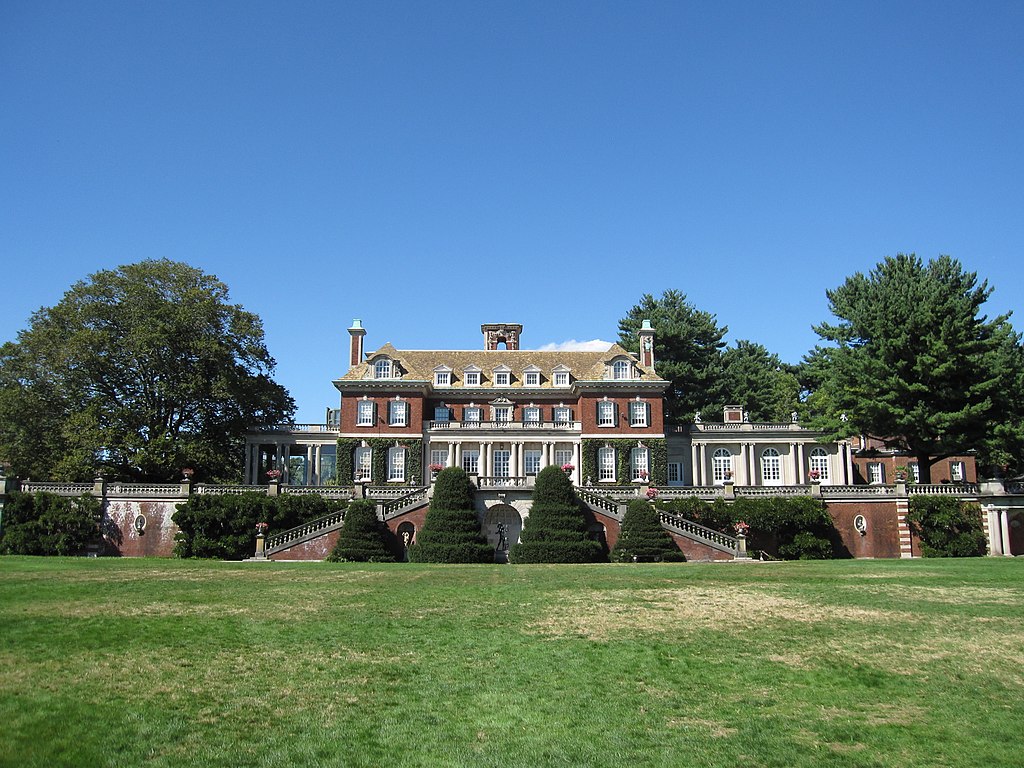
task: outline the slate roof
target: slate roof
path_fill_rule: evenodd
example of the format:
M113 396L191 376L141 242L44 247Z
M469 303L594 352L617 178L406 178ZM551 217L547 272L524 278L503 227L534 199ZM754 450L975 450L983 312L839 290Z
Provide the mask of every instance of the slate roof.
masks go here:
M664 381L652 369L640 365L635 356L618 344L613 344L605 351L472 350L399 350L389 343L366 356L366 360L351 368L339 381L355 381L372 379L374 362L381 356L391 358L400 370L400 380L433 382L435 368L446 366L452 370L452 385L441 389L458 389L464 386L464 370L473 366L480 369L481 383L470 388L493 388L493 370L500 366L507 366L513 375L509 389L564 389L552 386L554 368L563 366L569 369L571 380L597 381L606 379L606 366L611 360L624 357L630 360L639 374L639 381ZM532 366L539 368L541 373L541 386L524 387L524 370Z

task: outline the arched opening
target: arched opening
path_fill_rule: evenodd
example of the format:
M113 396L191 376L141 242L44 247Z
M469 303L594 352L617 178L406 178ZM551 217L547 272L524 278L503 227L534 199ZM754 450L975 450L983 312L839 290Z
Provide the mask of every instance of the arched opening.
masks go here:
M403 562L408 562L408 550L415 540L416 529L413 523L408 521L403 521L398 527L397 531L398 539L403 548Z
M496 504L488 509L484 516L483 525L483 532L488 542L495 549L495 562L502 563L508 563L508 551L513 544L518 543L524 522L519 512L512 506L505 504Z

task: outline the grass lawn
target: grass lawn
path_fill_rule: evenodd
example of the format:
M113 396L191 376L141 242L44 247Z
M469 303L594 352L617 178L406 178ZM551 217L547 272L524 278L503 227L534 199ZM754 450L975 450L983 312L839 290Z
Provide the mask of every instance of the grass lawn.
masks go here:
M1019 766L1024 764L1024 559L1003 559L724 564L545 566L455 566L288 563L251 564L165 560L6 558L0 564L0 765L167 766L549 766Z

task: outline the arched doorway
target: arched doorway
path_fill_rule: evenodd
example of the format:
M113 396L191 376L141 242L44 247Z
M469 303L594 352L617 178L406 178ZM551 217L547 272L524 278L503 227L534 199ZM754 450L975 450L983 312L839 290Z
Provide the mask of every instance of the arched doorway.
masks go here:
M402 560L408 562L408 549L414 543L416 530L414 524L408 521L404 521L397 528L398 539L402 546L402 551L403 555Z
M520 513L512 506L505 504L496 504L488 509L485 514L482 528L488 542L495 550L495 562L502 563L508 563L508 551L511 546L519 541L523 523Z

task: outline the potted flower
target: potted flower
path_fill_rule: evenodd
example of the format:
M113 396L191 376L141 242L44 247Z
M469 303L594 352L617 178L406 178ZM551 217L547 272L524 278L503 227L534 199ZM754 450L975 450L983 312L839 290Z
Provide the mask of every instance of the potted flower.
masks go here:
M657 488L653 487L649 487L646 492L646 497L650 500L655 500L658 496L658 492Z
M256 527L257 536L261 537L265 535L269 527L268 523L264 522L257 522Z
M750 526L743 521L739 521L734 524L734 529L738 537L745 537L749 530Z
M820 482L821 472L817 469L810 469L809 474L810 480L815 483Z
M182 474L185 481L191 481L194 475L194 468L187 467L182 470Z
M562 465L561 469L568 474L572 472L576 468L571 463L567 463Z
M642 483L647 481L649 475L646 470L641 469L637 472L637 476L636 480Z
M282 476L282 472L277 469L272 469L268 471L267 470L266 475L271 482L278 482Z

